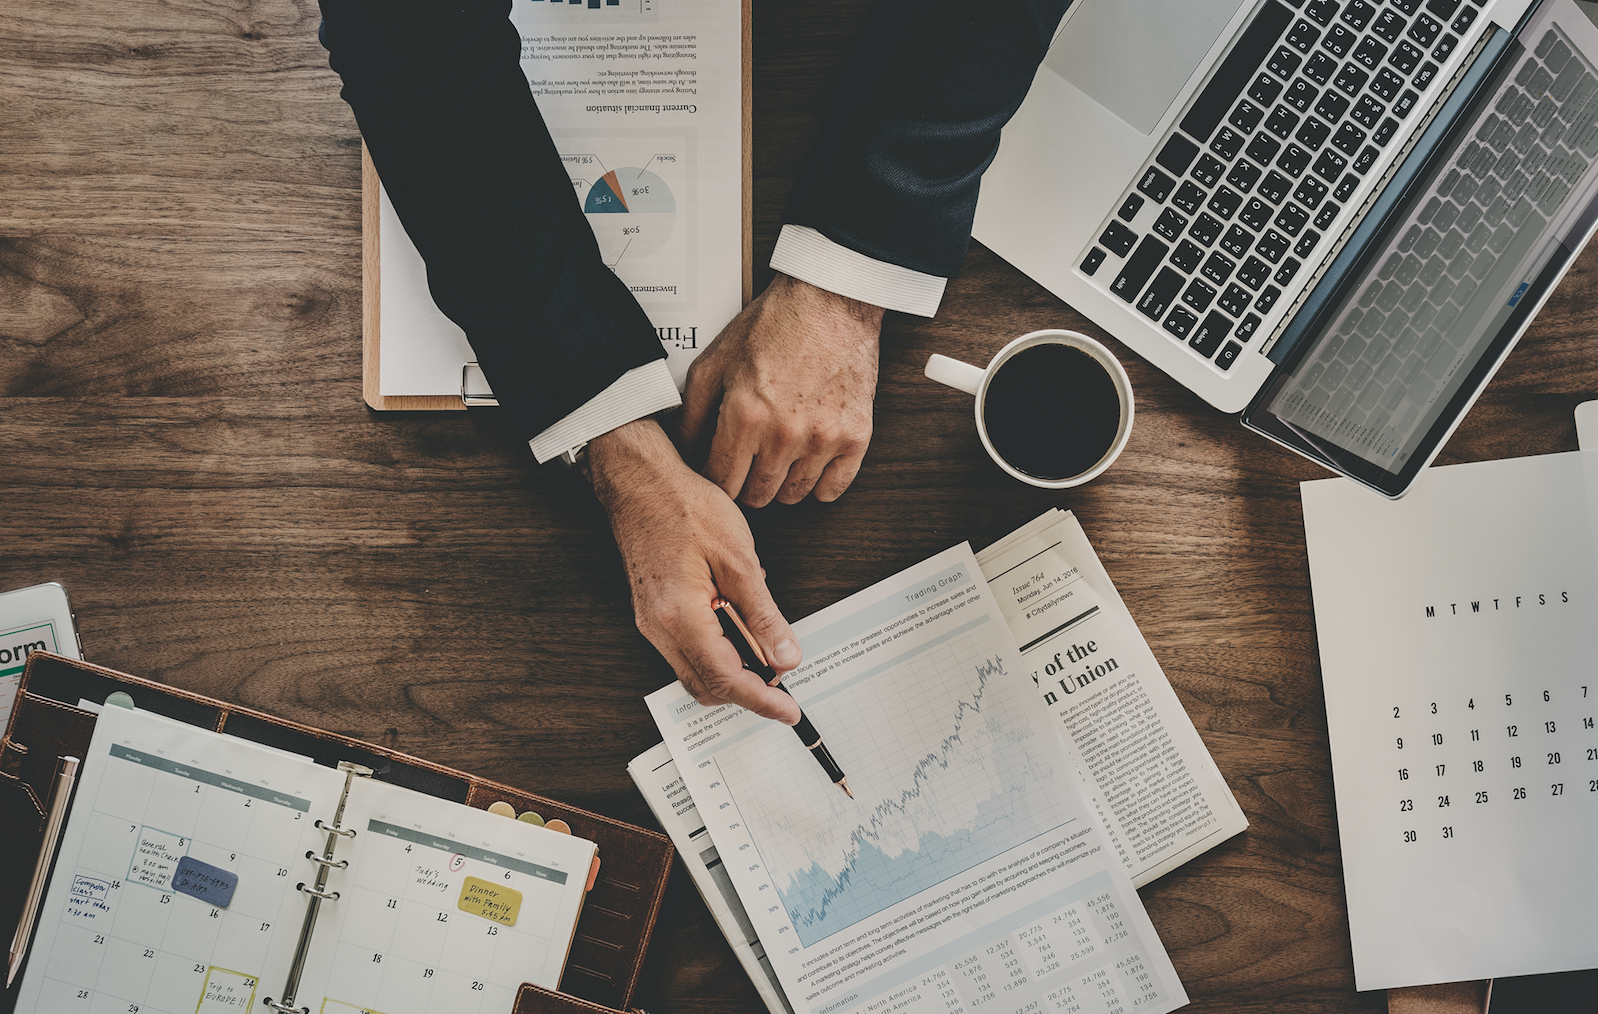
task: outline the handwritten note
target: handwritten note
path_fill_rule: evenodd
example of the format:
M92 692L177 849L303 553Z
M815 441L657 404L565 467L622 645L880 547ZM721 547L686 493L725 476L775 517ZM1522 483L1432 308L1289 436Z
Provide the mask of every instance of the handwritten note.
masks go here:
M128 877L130 881L169 891L172 878L179 862L184 856L189 839L146 826L141 829L138 844L131 862Z
M172 883L173 890L225 909L230 904L238 882L238 874L206 863L191 856L184 856L179 862Z
M91 922L110 914L111 908L109 901L109 883L75 874L71 887L66 908L66 915L69 920Z
M522 892L507 886L499 885L468 875L464 880L458 903L459 910L508 926L515 925L523 897Z
M258 981L256 976L212 966L208 968L202 995L195 1013L247 1011L251 1009Z

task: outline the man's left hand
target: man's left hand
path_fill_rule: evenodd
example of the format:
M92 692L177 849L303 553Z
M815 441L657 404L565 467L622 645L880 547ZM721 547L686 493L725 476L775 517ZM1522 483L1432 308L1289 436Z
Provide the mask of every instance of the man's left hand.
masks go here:
M759 508L774 499L795 504L813 491L818 500L831 501L841 495L854 479L871 438L882 308L848 299L779 272L770 286L727 326L689 367L680 431L686 447L698 446L711 427L714 432L703 474L737 500Z

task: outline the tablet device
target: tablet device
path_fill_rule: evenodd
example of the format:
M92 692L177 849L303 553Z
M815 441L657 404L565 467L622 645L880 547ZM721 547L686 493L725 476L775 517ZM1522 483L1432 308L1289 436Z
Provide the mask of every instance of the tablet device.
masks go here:
M64 586L51 582L0 594L0 731L7 727L27 656L34 651L41 650L82 659L81 645Z

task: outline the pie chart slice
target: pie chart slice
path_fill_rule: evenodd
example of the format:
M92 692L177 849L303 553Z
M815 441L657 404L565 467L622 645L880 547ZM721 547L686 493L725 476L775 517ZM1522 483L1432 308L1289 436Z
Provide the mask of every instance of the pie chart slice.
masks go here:
M674 230L676 215L675 199L668 185L657 174L638 167L620 167L605 174L592 185L584 201L584 211L589 216L605 262L613 267L624 259L631 260L647 256L663 246Z
M629 209L621 193L621 187L617 180L617 173L613 171L608 173L593 185L585 202L584 211L588 214L615 213L627 213Z

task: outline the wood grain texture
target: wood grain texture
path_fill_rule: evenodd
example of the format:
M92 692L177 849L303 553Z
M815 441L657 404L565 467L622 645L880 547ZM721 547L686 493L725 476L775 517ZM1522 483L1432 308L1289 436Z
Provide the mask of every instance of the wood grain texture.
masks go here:
M378 742L639 823L653 822L623 767L658 738L639 697L673 676L633 627L625 579L605 521L579 476L535 466L495 412L371 414L362 403L360 140L316 39L312 0L133 0L120 4L4 2L0 52L0 348L1 586L60 580L70 589L89 659ZM965 538L980 548L1052 506L1074 509L1249 817L1250 831L1146 888L1141 894L1200 1012L1378 1012L1384 995L1354 992L1298 483L1325 473L1219 415L978 245L934 321L888 315L874 440L856 485L841 501L749 512L774 593L789 617L802 616ZM980 451L968 399L921 377L931 351L982 362L1013 336L1043 327L1072 327L1103 339L1126 363L1139 404L1132 440L1116 467L1087 487L1053 494L1008 481ZM756 286L763 286L786 192L817 129L832 74L864 12L860 4L756 4L753 17ZM1454 462L1573 449L1573 406L1598 394L1598 363L1589 340L1597 260L1586 252L1439 459ZM652 1011L748 1011L759 1001L680 870L651 953L639 1002Z

